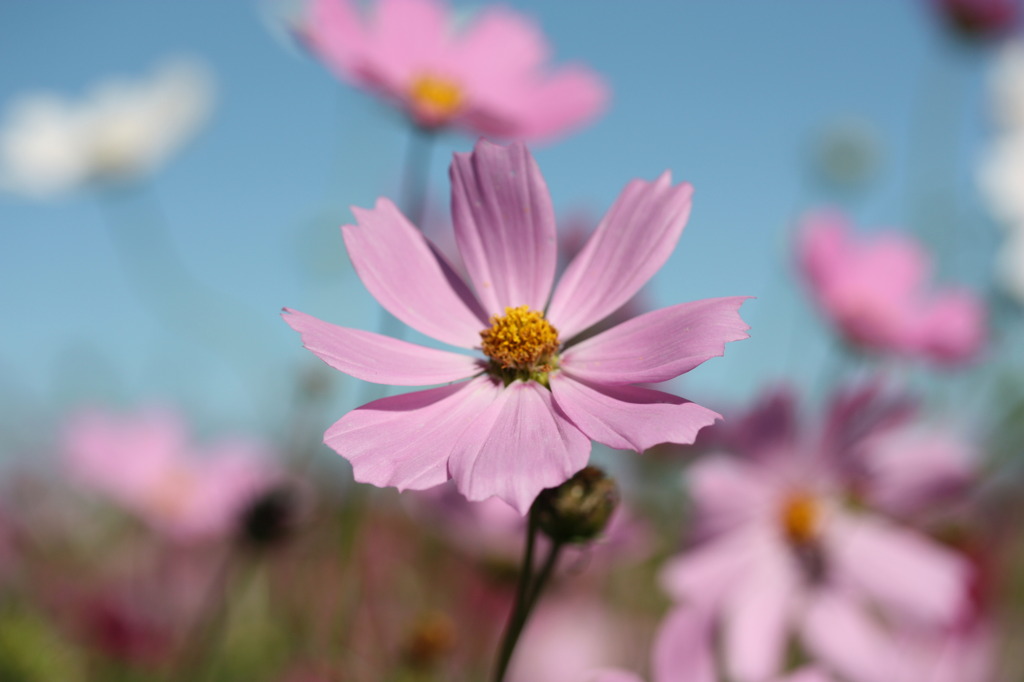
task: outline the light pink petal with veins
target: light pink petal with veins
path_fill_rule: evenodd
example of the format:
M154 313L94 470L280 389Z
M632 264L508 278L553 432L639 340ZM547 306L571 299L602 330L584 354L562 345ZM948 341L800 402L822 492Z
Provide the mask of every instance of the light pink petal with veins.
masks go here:
M550 378L550 386L556 403L568 417L588 438L617 449L629 449L641 452L654 445L667 442L685 444L692 443L700 429L712 423L721 416L708 409L679 397L655 390L632 386L592 386L571 378L566 373L555 373Z
M674 249L687 221L691 209L692 186L684 183L672 187L670 173L666 172L653 182L634 180L627 185L580 252L568 266L555 290L547 316L565 341L605 318L630 300L664 264Z
M861 515L855 518L837 515L831 521L823 538L832 568L850 587L870 597L889 613L933 626L948 624L964 607L969 569L967 562L951 551L912 531L903 529L878 518Z
M833 669L852 682L891 682L893 676L887 665L892 649L890 643L891 639L872 618L866 605L858 602L851 594L838 590L822 590L808 605L800 626L802 640L813 657Z
M358 225L345 225L342 230L349 255L358 275L370 292L383 307L404 323L428 336L453 345L466 348L479 347L480 331L490 326L485 315L467 287L444 261L438 257L428 241L399 211L390 200L380 199L373 210L353 209Z
M380 399L351 411L329 428L325 434L325 443L352 463L355 480L381 487L394 486L400 490L409 489L422 490L448 481L448 459L455 452L469 425L482 418L490 406L503 391L487 377L479 377L468 382Z
M405 386L425 386L461 380L482 372L481 361L470 356L425 347L371 332L346 328L324 322L312 316L285 308L282 316L289 325L301 334L304 346L333 368L362 380L382 384Z
M652 682L713 682L717 680L712 643L712 620L710 614L691 607L678 607L669 613L659 628L652 651Z
M567 349L561 356L561 368L573 377L596 384L609 385L663 382L683 374L709 359L724 354L725 343L747 338L747 327L737 312L746 297L729 297L703 300L671 306L636 317Z
M556 265L556 225L549 192L540 171L524 144L516 143L503 147L481 139L470 154L455 153L450 172L452 184L452 215L458 247L478 296L488 314L505 314L505 308L526 305L537 311L543 311L550 293Z
M467 427L457 442L449 462L449 471L459 490L472 502L497 496L525 514L541 489L561 484L586 465L591 447L590 440L557 409L548 390L535 382L516 381L503 389L498 389L498 395Z
M752 568L735 584L721 614L724 652L727 668L732 678L739 682L758 682L771 678L781 671L789 630L802 590L785 547L772 545L759 553Z

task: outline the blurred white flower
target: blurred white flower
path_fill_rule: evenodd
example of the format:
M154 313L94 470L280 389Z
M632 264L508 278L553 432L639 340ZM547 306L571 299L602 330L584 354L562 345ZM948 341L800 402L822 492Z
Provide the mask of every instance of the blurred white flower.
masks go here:
M994 117L997 123L1005 129L1018 130L1024 127L1024 42L1017 40L1008 40L1000 49L993 65L989 78L989 84L994 110Z
M1003 244L996 261L996 276L1000 285L1005 292L1019 302L1024 303L1024 230L1016 229L1011 232Z
M199 130L211 111L213 96L212 77L199 62L178 59L164 64L148 79L135 81L113 80L98 84L82 102L70 102L51 94L29 94L10 104L0 128L0 189L42 198L92 182L123 181L153 172Z
M1009 41L1002 49L993 65L990 80L991 99L998 130L982 160L978 173L978 183L993 216L1008 232L996 260L996 280L1007 294L1024 304L1024 41Z
M978 176L980 187L992 215L1005 227L1012 229L1024 228L1024 126L1022 130L997 136L991 143L982 161Z

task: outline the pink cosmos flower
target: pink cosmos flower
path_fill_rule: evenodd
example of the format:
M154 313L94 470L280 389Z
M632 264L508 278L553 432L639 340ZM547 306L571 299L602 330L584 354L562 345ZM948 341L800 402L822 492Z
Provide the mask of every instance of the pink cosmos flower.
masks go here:
M379 0L371 17L362 16L352 0L312 0L304 26L298 30L311 48L342 79L394 101L417 125L430 130L452 125L476 134L528 140L555 136L590 120L603 108L607 97L605 85L588 69L574 65L550 73L543 65L550 53L541 31L530 21L506 8L487 8L462 30L454 31L454 16L441 0Z
M774 432L764 431L748 450L711 456L690 469L690 488L705 541L665 566L662 582L672 596L714 615L730 677L738 682L761 682L778 674L792 633L815 661L853 682L891 682L894 651L890 629L895 624L934 628L950 624L965 608L970 567L963 557L871 510L872 490L888 471L881 467L864 476L861 444L903 424L902 407L871 390L840 396L822 430L799 438L792 398L784 394L773 397L758 411L773 415L778 425ZM766 419L750 418L745 423L765 425Z
M666 617L658 631L651 655L652 682L716 682L721 679L715 659L712 620L707 612L684 606L676 608ZM593 670L579 682L643 682L642 678L633 673L617 669ZM776 682L829 682L833 679L817 668L805 667L790 674L772 679Z
M209 446L198 447L188 442L188 433L180 417L167 411L151 410L129 415L118 415L90 408L73 415L64 429L64 450L67 468L75 480L137 515L156 530L182 541L210 539L234 532L245 507L274 482L277 475L262 445L246 440L224 440Z
M690 401L637 384L665 382L724 352L724 343L747 337L738 311L743 297L701 300L646 313L577 344L573 337L625 304L668 258L683 229L690 210L692 187L672 184L668 172L653 182L634 180L625 189L552 291L556 257L555 225L549 192L531 155L522 143L504 147L481 140L471 154L456 154L451 167L453 220L458 248L475 289L476 296L417 229L385 198L373 210L353 209L358 223L342 227L348 253L364 285L389 312L416 330L445 343L482 352L482 357L429 348L368 332L344 328L286 309L284 319L302 335L304 346L336 369L368 382L411 386L448 385L379 400L348 413L325 433L325 442L352 463L356 481L405 489L426 489L453 478L459 491L473 502L497 495L524 514L540 490L560 484L587 464L592 439L614 448L641 451L660 442L688 443L719 415Z
M985 341L985 308L979 298L963 289L949 289L928 294L923 288L930 269L929 259L919 244L904 234L886 233L870 240L854 236L846 217L834 212L816 212L804 217L798 248L803 274L819 307L849 343L865 350L922 358L940 364L953 365L971 360L979 353Z

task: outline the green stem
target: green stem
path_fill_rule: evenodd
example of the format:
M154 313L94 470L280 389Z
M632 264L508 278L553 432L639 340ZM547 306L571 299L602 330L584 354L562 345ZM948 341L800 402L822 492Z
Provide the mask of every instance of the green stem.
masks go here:
M530 615L555 567L563 544L554 541L540 571L533 579L533 557L537 527L535 514L530 510L526 545L518 583L516 597L503 638L495 670L494 682L503 681L517 643Z
M413 125L407 149L401 187L401 209L410 222L422 230L422 223L426 201L430 165L436 133Z

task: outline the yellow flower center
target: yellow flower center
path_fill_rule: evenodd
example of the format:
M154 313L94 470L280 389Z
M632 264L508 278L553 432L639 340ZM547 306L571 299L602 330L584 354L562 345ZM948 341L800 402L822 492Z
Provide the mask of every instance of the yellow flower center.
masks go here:
M515 308L506 307L504 316L494 315L490 319L491 327L480 332L483 352L491 359L493 368L512 373L512 378L541 380L538 375L545 375L555 368L557 362L556 353L560 345L557 331L544 317L542 313L535 311L524 305Z
M414 112L424 123L436 125L451 119L464 103L464 95L462 89L458 83L449 78L426 73L415 78L410 87L409 92Z
M781 515L781 522L785 536L791 543L802 546L812 543L817 537L820 529L822 513L820 502L815 496L805 492L795 492L787 497L782 506Z

